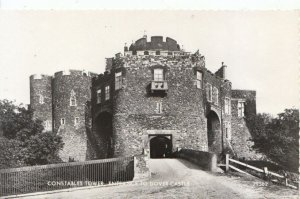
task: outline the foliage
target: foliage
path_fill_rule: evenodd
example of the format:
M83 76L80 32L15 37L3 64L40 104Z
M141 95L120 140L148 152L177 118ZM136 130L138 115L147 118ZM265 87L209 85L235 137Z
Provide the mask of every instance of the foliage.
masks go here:
M267 114L260 114L251 116L247 118L247 124L252 134L252 138L254 142L254 149L267 155L268 158L284 167L289 170L297 172L299 163L299 110L295 109L287 109L282 113L278 114L278 117L274 118Z
M44 164L54 163L59 162L58 152L62 147L63 145L61 137L51 132L43 132L44 128L41 121L33 119L33 114L32 110L13 104L13 102L6 100L0 100L0 136L1 140L0 153L0 167L4 168L29 165ZM1 137L1 129L3 132L3 137Z
M13 102L6 100L0 100L0 121L3 132L5 137L10 138L15 138L17 133L18 132L22 129L30 125L31 125L32 119L32 115L33 115L32 111L28 110L24 107L15 105Z
M60 162L59 158L57 156L58 151L63 147L63 144L61 139L62 138L50 132L46 132L38 134L37 134L30 137L30 138L25 140L21 145L22 149L20 152L20 154L25 163L31 165L36 165L54 163Z
M8 168L13 167L19 167L24 165L25 164L19 157L20 146L20 142L18 140L10 139L4 137L0 137L0 169Z

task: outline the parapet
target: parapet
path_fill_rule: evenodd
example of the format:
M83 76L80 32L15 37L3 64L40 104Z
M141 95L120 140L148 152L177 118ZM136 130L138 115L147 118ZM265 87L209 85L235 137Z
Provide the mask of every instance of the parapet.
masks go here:
M67 70L61 71L55 73L54 76L54 77L65 76L71 75L72 76L78 76L80 75L90 77L97 76L97 74L95 73L84 70L76 70L71 69Z
M50 79L53 77L48 75L42 74L34 74L30 76L30 79L38 80L39 79L46 79L44 78L49 79Z
M145 37L139 39L129 47L129 51L136 51L155 50L174 51L180 51L180 47L177 43L177 41L171 38L167 37L165 41L164 41L162 36L152 36L150 42L147 42L147 38Z

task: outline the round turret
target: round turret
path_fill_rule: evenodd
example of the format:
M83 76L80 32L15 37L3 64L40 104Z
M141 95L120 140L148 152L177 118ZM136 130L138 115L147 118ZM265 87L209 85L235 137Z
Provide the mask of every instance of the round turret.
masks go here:
M46 75L36 74L30 76L30 107L34 112L33 118L41 120L44 122L44 130L47 131L52 131L52 89L51 87L52 77Z
M64 161L68 161L69 159L80 160L85 160L87 143L85 123L86 121L86 103L90 101L91 95L90 89L91 85L91 81L93 74L85 71L73 70L63 71L55 73L53 80L53 110L54 132L57 132L63 138L64 144L64 149L60 152L60 156Z

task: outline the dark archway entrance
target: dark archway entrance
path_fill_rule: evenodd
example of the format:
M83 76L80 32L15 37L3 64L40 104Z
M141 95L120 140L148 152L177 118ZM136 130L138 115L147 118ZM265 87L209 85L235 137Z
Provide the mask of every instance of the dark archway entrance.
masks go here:
M210 152L213 152L219 154L222 152L222 141L221 128L220 121L218 116L214 111L210 111L208 115L207 116L207 130L208 144L208 148Z
M151 136L155 136L151 138L150 136L150 158L170 158L172 153L172 137L170 134L169 136L163 135L153 135Z
M99 150L97 150L99 154L97 154L98 158L109 158L113 157L114 150L113 149L113 138L112 121L112 117L111 113L107 112L103 112L99 114L95 120L95 126L97 135L99 139L98 142L98 146L97 146Z

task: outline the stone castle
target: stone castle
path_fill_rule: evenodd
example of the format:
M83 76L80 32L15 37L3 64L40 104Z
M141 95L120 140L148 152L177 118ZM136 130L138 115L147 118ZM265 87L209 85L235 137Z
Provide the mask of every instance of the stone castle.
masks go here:
M247 90L233 90L231 83L226 77L226 67L223 63L218 71L213 73L206 68L205 57L198 52L190 53L180 49L180 45L173 39L168 37L164 40L162 36L152 36L149 42L146 35L128 47L124 46L124 54L118 53L112 58L106 59L106 71L100 75L85 71L72 70L57 72L54 76L40 75L31 75L30 80L30 106L34 111L34 117L44 121L45 131L52 131L60 135L65 143L64 148L60 152L61 159L65 161L75 160L80 161L91 159L117 157L148 153L151 158L169 157L175 151L182 148L213 152L219 154L225 151L229 151L238 157L251 158L255 155L251 150L251 137L245 122L247 115L256 114L256 92Z

